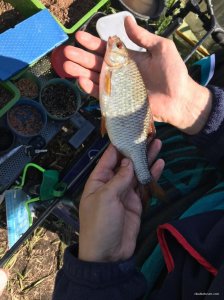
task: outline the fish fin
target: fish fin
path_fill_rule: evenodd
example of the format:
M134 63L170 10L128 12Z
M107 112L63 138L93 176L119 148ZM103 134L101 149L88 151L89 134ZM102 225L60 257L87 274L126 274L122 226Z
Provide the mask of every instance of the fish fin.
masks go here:
M168 203L165 191L159 185L153 178L149 184L141 184L139 188L140 194L141 200L142 198L142 203L143 207L145 207L147 203L148 201L149 203L150 199L152 196L156 198L162 202L167 203Z
M109 70L107 70L105 74L104 90L105 94L108 96L112 95L111 94L111 78L112 72Z
M101 133L102 137L107 133L106 124L106 120L105 116L102 116L101 119Z
M153 178L149 184L149 186L151 193L152 197L153 196L162 202L168 203L167 196L165 192L161 186L160 186Z
M142 185L144 184L140 184L139 189L140 196L142 203L143 208L146 207L147 203L150 201L151 193L150 188L148 184Z
M151 117L150 124L148 130L148 141L151 142L155 136L156 135L156 131L153 119Z

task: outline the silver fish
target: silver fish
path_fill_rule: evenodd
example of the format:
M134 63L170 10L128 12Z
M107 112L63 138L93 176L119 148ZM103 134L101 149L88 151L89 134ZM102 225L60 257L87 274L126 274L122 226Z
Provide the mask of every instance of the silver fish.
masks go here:
M128 50L122 42L116 35L108 39L107 47L102 68L100 75L100 104L103 122L101 128L103 134L107 131L112 144L126 157L130 158L133 163L136 176L140 184L145 187L152 182L152 178L148 164L147 150L149 142L153 139L156 133L148 99L147 91L143 80L139 70L135 62L130 56Z

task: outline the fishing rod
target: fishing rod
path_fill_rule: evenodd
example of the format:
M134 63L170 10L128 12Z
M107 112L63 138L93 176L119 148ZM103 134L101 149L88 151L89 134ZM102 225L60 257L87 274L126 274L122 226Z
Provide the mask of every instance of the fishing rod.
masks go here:
M70 201L72 192L73 194L84 186L85 182L93 168L109 144L109 140L108 137L104 137L98 136L84 152L78 161L75 161L67 171L62 178L61 181L67 184L67 190L64 196L62 197L52 199L51 201L47 203L44 201L41 202L42 206L44 206L44 211L34 223L28 229L20 238L4 255L0 260L0 268L4 267L7 262L14 254L25 241L33 234L34 230L42 224L47 218L51 214L63 218L63 212L65 212L66 205L62 204ZM78 228L78 221L74 220L73 223ZM69 216L66 217L69 218Z
M191 51L184 60L186 63L189 59L208 37L211 35L214 41L220 45L224 47L224 29L220 25L216 17L215 17L212 0L188 0L185 6L181 8L182 0L178 0L165 12L165 17L172 17L172 21L163 32L161 35L164 37L168 37L174 33L179 27L183 22L184 18L190 13L194 13L202 21L203 27L206 31L206 33L194 46ZM207 8L205 11L201 11L200 4L205 1Z

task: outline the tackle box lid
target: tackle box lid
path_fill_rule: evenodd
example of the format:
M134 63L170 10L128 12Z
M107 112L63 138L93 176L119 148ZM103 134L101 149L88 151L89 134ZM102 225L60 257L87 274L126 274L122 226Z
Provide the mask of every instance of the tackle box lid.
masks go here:
M48 10L44 9L23 21L15 26L0 34L0 80L5 81L21 70L27 67L67 40L68 36L52 16Z

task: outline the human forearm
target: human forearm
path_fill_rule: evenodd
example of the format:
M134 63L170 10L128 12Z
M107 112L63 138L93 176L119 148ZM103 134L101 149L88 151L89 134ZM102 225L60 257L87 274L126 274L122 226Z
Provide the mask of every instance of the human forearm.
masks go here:
M209 89L200 85L190 78L188 80L188 85L186 85L186 90L184 96L182 96L186 99L180 99L180 101L183 101L184 105L183 104L182 118L180 118L179 123L175 126L185 133L190 135L194 135L199 133L203 129L207 122L211 112L213 95Z
M212 94L212 106L208 117L206 122L200 132L190 137L190 141L192 142L203 151L206 157L213 163L220 166L224 165L224 89L212 86L208 86L208 88Z

